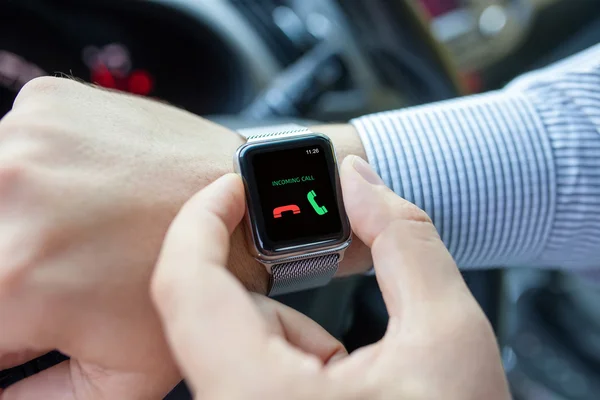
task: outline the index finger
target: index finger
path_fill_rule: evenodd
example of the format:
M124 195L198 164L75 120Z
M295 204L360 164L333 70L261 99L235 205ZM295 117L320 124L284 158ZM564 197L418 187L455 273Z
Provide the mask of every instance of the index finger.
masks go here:
M239 360L250 359L255 363L267 335L266 329L250 296L243 287L225 268L228 256L230 235L241 220L245 210L244 187L240 177L230 173L207 187L191 199L183 208L172 224L166 237L152 281L152 295L162 320L166 335L176 359L192 386L197 389L201 384L198 379L214 384L220 379L230 379L240 365Z

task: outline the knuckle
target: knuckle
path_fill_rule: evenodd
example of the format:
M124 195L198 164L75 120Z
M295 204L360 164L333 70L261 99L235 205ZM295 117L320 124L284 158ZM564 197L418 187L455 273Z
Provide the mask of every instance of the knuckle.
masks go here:
M427 224L433 225L432 221L428 214L423 210L414 204L408 201L397 197L395 198L401 202L401 204L397 204L393 207L391 207L395 214L394 217L401 220L410 221Z
M5 204L7 200L9 200L10 196L23 182L27 173L27 168L23 165L13 163L0 166L0 205Z
M19 92L14 102L14 107L31 99L35 99L40 97L56 95L70 89L75 85L79 84L73 80L62 78L45 76L43 77L39 77L31 80L24 85Z
M390 241L401 242L407 242L416 240L422 242L439 241L439 235L431 220L422 218L422 216L415 216L419 219L398 218L391 221L381 236L381 239Z
M36 96L42 94L54 93L55 91L59 90L64 80L64 79L53 77L43 76L31 80L26 83L21 89L17 97L17 101L22 101L28 98Z

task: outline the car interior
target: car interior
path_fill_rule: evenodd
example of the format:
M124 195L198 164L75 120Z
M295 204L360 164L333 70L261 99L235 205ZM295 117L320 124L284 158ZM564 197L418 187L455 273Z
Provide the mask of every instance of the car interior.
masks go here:
M235 129L294 122L306 125L347 120L370 113L407 107L498 89L523 72L548 65L600 42L600 1L592 0L19 0L0 1L0 118L9 111L18 91L31 79L45 75L65 77L164 101ZM497 336L514 399L598 399L600 391L600 288L589 281L593 278L527 268L505 269L500 264L497 269L463 271L464 279L491 322ZM278 299L313 318L352 350L380 340L387 326L387 312L374 276L355 276L337 280L323 288L282 296ZM0 372L1 389L66 359L56 351L16 368ZM183 382L166 399L173 400L191 399Z

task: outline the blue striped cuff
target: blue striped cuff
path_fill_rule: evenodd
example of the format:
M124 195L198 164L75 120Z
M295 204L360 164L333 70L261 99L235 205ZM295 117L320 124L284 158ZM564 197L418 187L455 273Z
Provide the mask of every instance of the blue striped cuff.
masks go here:
M552 146L556 173L556 190L557 194L555 216L549 238L539 260L542 265L588 269L600 267L600 46L596 46L596 58L589 58L589 51L577 57L583 61L587 58L589 62L578 63L562 75L547 76L526 88L526 93L543 123Z
M352 120L362 139L369 160L389 186L397 193L426 211L433 220L446 246L462 268L488 267L536 263L544 249L549 237L556 210L556 182L551 143L545 132L544 125L531 103L520 93L499 92L396 111L386 112Z

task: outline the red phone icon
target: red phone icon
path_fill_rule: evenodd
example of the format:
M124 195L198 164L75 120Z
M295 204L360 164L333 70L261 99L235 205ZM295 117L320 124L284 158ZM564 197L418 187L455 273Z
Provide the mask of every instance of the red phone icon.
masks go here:
M301 212L299 206L293 204L291 205L290 205L278 207L273 210L273 214L274 218L280 218L282 217L282 213L290 211L293 211L293 214L300 214Z

